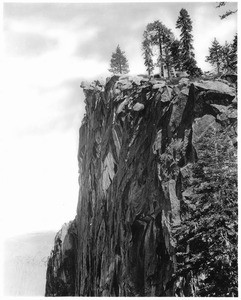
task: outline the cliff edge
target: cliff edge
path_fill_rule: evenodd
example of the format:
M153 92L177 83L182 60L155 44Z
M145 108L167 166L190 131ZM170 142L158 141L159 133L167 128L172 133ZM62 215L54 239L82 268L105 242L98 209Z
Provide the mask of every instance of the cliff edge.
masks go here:
M210 228L197 217L197 212L211 220L213 214L209 216L214 208L224 215L220 210L229 207L225 201L220 204L222 186L229 185L225 190L238 188L235 179L237 171L236 161L237 153L237 110L236 89L234 85L226 81L210 80L192 82L184 78L171 85L160 79L150 79L143 76L113 76L105 84L97 81L91 84L81 84L85 94L86 113L79 131L79 149L78 153L80 190L76 218L65 229L65 235L58 233L55 239L55 246L49 259L47 273L46 296L195 296L202 291L202 281L207 281L208 276L203 269L205 249L212 244L209 240L203 242L200 259L193 261L192 253L199 257L199 253L195 252L201 240L198 240L200 226ZM228 238L228 244L224 247L234 253L237 240ZM234 258L228 257L228 264L234 267ZM235 223L238 217L234 213L230 218ZM213 228L224 226L213 223ZM233 194L234 207L237 200ZM232 221L226 220L225 227ZM195 217L195 224L189 223Z

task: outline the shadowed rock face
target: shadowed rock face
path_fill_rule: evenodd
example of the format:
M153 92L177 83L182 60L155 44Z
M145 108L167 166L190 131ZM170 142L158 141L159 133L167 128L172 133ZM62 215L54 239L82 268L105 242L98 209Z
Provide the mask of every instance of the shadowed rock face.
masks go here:
M60 231L59 231L55 237L55 242L54 247L48 260L47 271L47 279L46 284L45 295L50 296L69 296L74 295L75 291L76 258L77 253L76 242L77 240L75 222L69 222L68 224L64 224Z
M177 230L182 224L182 204L189 195L192 175L190 166L197 161L203 146L199 142L208 130L214 130L218 138L220 130L230 130L230 147L236 147L235 134L236 110L235 89L224 82L205 81L197 83L187 83L171 86L160 80L150 80L138 77L134 78L113 76L104 86L98 82L88 86L83 86L86 98L86 114L79 132L79 150L78 154L80 191L76 218L67 231L72 240L66 250L60 247L66 243L66 237L60 241L55 238L55 248L48 264L46 296L61 295L56 290L55 278L61 279L61 287L66 295L95 296L172 296L176 295L175 285L168 285L176 268L175 246L177 242L174 236ZM186 295L194 296L193 290L186 287ZM72 263L65 263L61 256ZM62 275L67 273L70 277Z

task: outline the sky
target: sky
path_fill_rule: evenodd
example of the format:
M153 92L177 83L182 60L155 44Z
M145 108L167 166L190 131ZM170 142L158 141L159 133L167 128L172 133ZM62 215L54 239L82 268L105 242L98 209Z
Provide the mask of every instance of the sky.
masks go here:
M67 222L75 217L78 198L78 165L77 161L78 139L78 132L84 112L84 96L79 86L82 80L109 76L108 68L111 56L118 43L127 56L132 74L146 74L141 51L142 34L148 23L159 20L173 31L178 39L180 32L174 27L181 7L187 9L193 22L194 49L198 66L207 71L211 67L204 61L211 43L215 36L222 45L226 40L231 43L237 30L237 14L233 15L223 21L218 17L225 9L215 9L216 3L198 2L108 3L39 3L35 2L21 3L5 2L3 6L3 45L1 59L3 82L1 89L0 110L0 173L1 227L5 236L9 236L37 231L58 230L64 222ZM228 9L236 9L236 3L228 3Z

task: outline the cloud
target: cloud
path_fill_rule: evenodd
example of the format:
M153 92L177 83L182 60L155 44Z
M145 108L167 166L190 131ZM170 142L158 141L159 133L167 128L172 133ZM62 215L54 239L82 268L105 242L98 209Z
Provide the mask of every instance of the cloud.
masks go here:
M35 135L42 134L46 134L50 132L62 132L70 130L74 131L78 136L78 128L79 128L85 111L84 96L82 89L80 87L80 82L84 79L78 78L73 78L73 79L64 81L60 84L51 88L40 90L40 95L44 96L45 100L49 98L47 106L48 108L45 112L40 119L37 115L37 121L31 126L27 126L22 132L22 134ZM56 97L56 91L58 91L58 97Z
M95 39L84 42L80 41L77 46L75 54L79 57L93 58L99 60L104 60L109 62L112 52L114 52L118 44L119 44L122 50L126 51L133 43L137 44L139 40L141 41L142 34L146 24L143 21L143 17L148 11L154 8L146 3L137 3L139 4L131 3L117 3L114 5L109 3L93 5L93 10L85 21L84 25L87 27L98 28L98 34Z
M20 20L43 20L48 21L46 20L51 20L51 22L72 22L74 18L79 18L80 13L82 9L81 5L72 3L71 4L63 3L4 3L4 16L11 19Z
M226 42L224 41L232 42L237 29L237 15L234 15L226 19L222 20L219 17L220 11L216 7L216 3L209 3L209 9L205 6L201 5L194 11L193 16L193 25L194 47L196 55L196 60L198 61L198 65L204 70L210 70L211 66L209 63L205 62L205 58L209 53L209 47L211 46L211 42L214 40L215 36L222 46ZM232 9L235 9L235 3L232 4ZM230 7L228 5L228 10Z
M80 85L81 79L75 78L71 80L64 81L52 87L46 87L31 88L24 86L16 85L14 89L5 93L4 98L5 101L4 110L1 110L1 120L2 126L8 122L10 115L11 117L11 121L5 131L5 136L36 136L48 134L52 132L63 132L71 130L78 135L78 129L84 114L84 96Z
M195 49L197 59L202 63L204 62L203 49L202 44L200 47L200 41L210 33L210 29L218 33L218 22L226 22L220 20L218 16L221 12L215 8L215 3L184 2L170 3L157 2L155 3L75 3L70 4L62 3L10 3L4 4L4 17L8 25L15 22L15 26L10 27L14 32L21 29L29 34L26 39L23 35L11 34L11 30L9 37L10 53L14 51L19 51L19 55L26 55L29 50L30 55L44 54L44 51L56 50L57 55L63 61L67 55L73 55L84 63L83 61L94 61L105 64L108 67L111 55L118 43L128 56L130 65L137 69L142 69L136 63L143 65L141 53L141 46L142 34L147 24L157 19L160 20L174 31L175 35L179 36L179 31L174 27L180 10L183 7L187 9L193 21L194 44L199 46ZM228 9L235 9L237 5L236 3L229 3ZM40 34L38 44L36 39L29 33ZM228 21L232 20L236 17L231 17ZM202 31L206 28L206 34ZM44 35L46 40L41 39ZM199 32L202 32L201 37Z
M43 35L36 33L28 33L12 32L6 34L5 37L6 50L8 53L8 55L19 56L25 56L29 57L30 56L38 56L48 51L53 50L58 46L58 42L57 39L49 38Z
M137 3L107 4L98 6L94 6L90 17L85 22L85 26L97 27L99 31L95 39L78 43L75 54L79 57L94 59L98 61L104 61L109 64L112 52L116 51L115 50L118 43L123 51L125 51L132 71L144 70L141 49L142 34L147 24L155 20L159 19L167 26L172 29L177 38L181 32L175 28L176 22L180 11L183 7L187 9L193 21L193 29L196 57L200 66L205 66L204 46L206 49L205 53L207 54L209 42L207 43L201 42L211 34L211 30L215 33L221 35L224 33L223 38L229 36L229 32L236 28L235 17L227 20L227 24L219 19L219 12L215 7L215 3L196 3L192 2L178 3L160 3ZM224 31L219 30L219 28L224 28ZM231 8L235 9L235 3ZM95 21L93 24L93 18Z

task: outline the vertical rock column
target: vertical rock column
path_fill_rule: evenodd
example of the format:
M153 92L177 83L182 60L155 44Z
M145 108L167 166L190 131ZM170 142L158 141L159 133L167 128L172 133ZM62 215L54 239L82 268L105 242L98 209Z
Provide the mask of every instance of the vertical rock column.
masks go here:
M179 89L174 90L163 82L154 82L127 80L115 77L108 82L104 91L96 87L85 90L86 98L86 116L80 130L79 164L80 168L80 192L77 217L78 235L78 268L76 294L92 296L162 296L169 295L171 291L166 291L166 285L174 271L175 259L174 251L175 241L172 236L172 229L180 225L180 200L178 196L178 179L179 174L176 166L167 165L169 154L165 153L167 145L171 141L173 133L179 126L188 96L184 94L179 94Z

